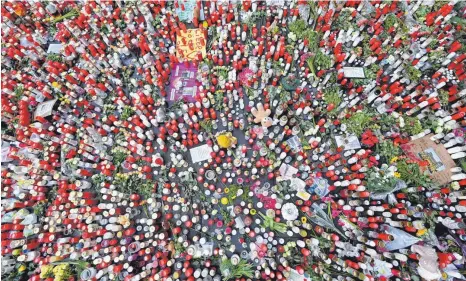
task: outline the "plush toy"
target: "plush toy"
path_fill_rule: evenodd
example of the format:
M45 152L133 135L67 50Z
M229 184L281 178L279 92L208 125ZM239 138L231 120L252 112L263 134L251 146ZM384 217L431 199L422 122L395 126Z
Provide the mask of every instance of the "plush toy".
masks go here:
M254 121L256 123L261 123L263 127L269 127L273 124L273 120L269 117L271 113L271 110L269 109L265 110L262 104L260 102L257 106L257 109L253 107L251 110L251 112L255 118Z
M237 143L237 139L230 133L232 132L228 132L217 135L216 139L219 146L219 147L224 148L230 148L236 145Z

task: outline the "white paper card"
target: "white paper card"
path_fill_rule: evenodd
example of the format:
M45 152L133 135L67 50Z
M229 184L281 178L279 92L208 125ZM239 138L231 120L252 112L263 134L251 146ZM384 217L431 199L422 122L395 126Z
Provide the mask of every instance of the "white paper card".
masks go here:
M305 281L307 280L304 275L299 274L296 270L292 269L290 270L290 274L287 280L294 281Z
M53 99L55 100L52 100L39 104L35 112L34 117L35 118L38 116L46 117L52 114L52 110L54 105L57 100L58 99Z
M61 53L62 45L63 44L50 44L48 48L47 53L52 53L59 54Z
M338 136L336 136L335 139L338 147L343 146L344 148L344 150L357 149L361 148L361 146L358 139L355 135L350 135L346 137L342 135Z
M239 228L240 229L244 228L245 226L245 225L243 221L240 217L236 217L235 220L235 227Z
M279 170L281 175L281 179L284 180L291 179L293 175L295 175L298 171L299 170L290 165L286 164L282 164Z
M296 190L304 190L306 186L306 183L302 180L298 178L293 178L292 177L290 186Z
M9 158L8 153L9 155L10 149L10 144L6 142L4 142L2 143L1 152L1 162L4 163L9 162L13 160L12 158Z
M343 67L344 75L347 78L365 78L364 69L361 67Z
M294 136L292 137L286 141L289 146L290 146L293 151L298 152L302 150L302 145L300 140L298 136Z
M211 159L211 154L213 151L211 147L206 144L190 149L191 158L193 162L194 163L195 163Z

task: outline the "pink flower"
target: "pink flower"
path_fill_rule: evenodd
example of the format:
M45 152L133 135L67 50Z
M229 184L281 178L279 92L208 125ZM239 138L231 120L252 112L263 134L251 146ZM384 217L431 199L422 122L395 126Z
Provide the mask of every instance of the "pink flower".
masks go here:
M453 132L456 137L461 137L465 136L465 131L463 129L457 128L458 129L454 129Z
M263 206L267 209L270 209L275 208L276 200L271 198L272 197L267 197L260 201L265 205Z
M339 214L343 211L339 210L336 210L334 209L330 212L332 213L332 217L335 218L339 216Z
M321 201L326 203L327 202L333 202L333 200L330 196L327 196L322 198L321 197Z

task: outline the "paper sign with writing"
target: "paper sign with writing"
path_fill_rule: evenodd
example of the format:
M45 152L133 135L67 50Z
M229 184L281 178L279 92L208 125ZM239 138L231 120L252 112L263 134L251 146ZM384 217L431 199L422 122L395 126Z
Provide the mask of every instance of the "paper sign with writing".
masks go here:
M59 54L61 53L61 49L63 48L62 44L50 44L47 50L47 53L52 53Z
M196 4L196 0L178 0L177 3L178 3L178 7L176 10L176 12L178 16L181 21L190 22L192 22L194 15L194 13L199 11L196 11L197 6Z
M200 29L189 29L185 32L180 30L181 35L177 37L176 43L177 57L179 58L183 58L188 60L192 60L196 58L198 53L201 53L204 58L206 55L206 42L204 34Z
M204 145L203 145L190 149L191 158L193 163L199 162L207 160L211 158L211 154L213 151L211 147L206 144Z
M39 104L35 112L34 117L35 118L38 116L46 117L52 114L52 110L54 105L57 100L58 99L53 99L55 100L52 100Z
M410 142L401 146L404 152L412 159L419 161L424 161L429 164L423 168L427 171L435 182L441 185L448 184L452 175L450 169L456 166L446 148L442 144L437 144L429 138L433 135L431 134L421 138Z
M339 135L341 136L336 136L335 139L338 147L344 146L344 150L357 149L361 148L361 146L359 142L358 137L354 135L350 135L345 137L344 135Z
M291 179L299 170L290 165L284 163L280 166L279 170L281 177L282 181L283 180Z
M343 67L344 75L347 78L365 78L364 69L360 67Z
M182 98L190 102L194 102L198 87L197 88L196 81L197 71L198 71L197 67L193 65L186 67L186 65L180 63L175 66L171 74L170 81L170 91L168 99L171 101L176 101Z
M296 153L302 150L302 148L303 148L300 140L298 136L294 136L292 137L286 141L287 143L293 151L294 152Z

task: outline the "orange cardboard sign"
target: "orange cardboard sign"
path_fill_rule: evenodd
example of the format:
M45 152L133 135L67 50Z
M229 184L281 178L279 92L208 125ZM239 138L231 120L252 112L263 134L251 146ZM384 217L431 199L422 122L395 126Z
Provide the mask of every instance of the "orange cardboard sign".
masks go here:
M206 42L204 34L200 29L188 29L186 32L182 31L180 36L177 36L177 45L176 49L178 58L183 58L188 60L192 60L196 58L198 53L201 53L204 58L206 54Z
M401 146L402 148L409 158L419 161L426 161L430 164L425 168L435 182L441 185L448 184L452 175L450 169L456 166L453 160L447 150L443 145L436 143L430 139L432 135L431 134L415 140Z

